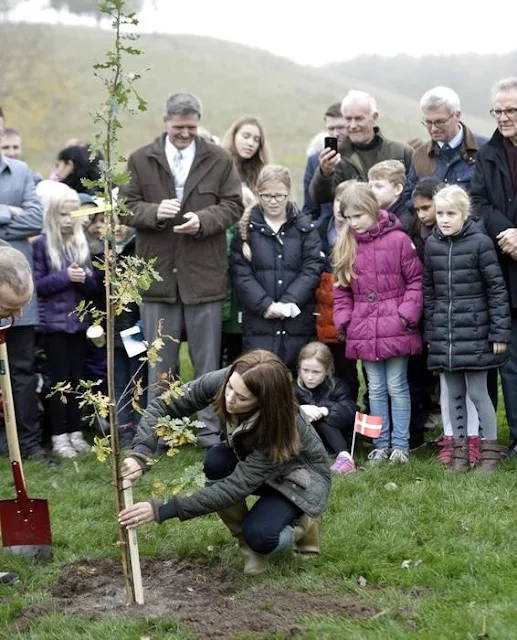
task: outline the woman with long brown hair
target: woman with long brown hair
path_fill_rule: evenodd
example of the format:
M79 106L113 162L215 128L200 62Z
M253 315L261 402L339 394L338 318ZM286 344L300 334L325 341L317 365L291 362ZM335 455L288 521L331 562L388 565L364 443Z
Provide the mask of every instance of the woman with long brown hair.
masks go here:
M203 464L208 485L189 497L175 496L164 502L152 499L122 510L119 515L119 523L130 528L146 523L163 521L172 518L185 520L216 511L239 544L244 560L244 573L252 575L264 572L268 566L268 555L285 549L294 543L298 552L308 554L319 554L320 516L327 504L330 487L329 462L323 444L308 420L299 409L293 393L288 371L279 358L266 350L253 350L239 357L230 367L207 374L184 386L182 394L170 401L161 396L150 404L141 422L131 452L122 465L122 475L133 481L140 477L150 464L157 445L157 438L154 428L157 420L163 416L184 417L212 404L222 424L222 442L208 450ZM249 495L258 495L259 499L248 512L246 501Z
M270 163L271 159L264 128L260 120L254 116L244 116L235 121L224 135L222 145L231 155L235 162L242 182L253 191L258 177L264 166Z

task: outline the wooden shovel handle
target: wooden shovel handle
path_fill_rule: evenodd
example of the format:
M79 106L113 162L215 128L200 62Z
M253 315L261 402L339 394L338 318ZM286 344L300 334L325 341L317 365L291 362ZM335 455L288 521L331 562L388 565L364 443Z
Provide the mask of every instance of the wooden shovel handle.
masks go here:
M16 422L9 367L7 348L5 341L5 333L2 329L0 332L0 385L2 392L5 428L10 460L18 463L21 476L25 485Z
M128 529L127 532L129 548L130 558L135 600L139 604L144 604L144 600L142 579L136 529ZM125 479L123 481L123 486L124 504L126 508L133 505L132 484L129 480Z

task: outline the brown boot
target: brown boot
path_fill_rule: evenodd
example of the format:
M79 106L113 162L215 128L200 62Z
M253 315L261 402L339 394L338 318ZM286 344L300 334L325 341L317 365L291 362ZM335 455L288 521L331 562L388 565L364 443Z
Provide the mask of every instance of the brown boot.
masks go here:
M453 443L454 450L454 454L453 461L451 469L454 472L465 472L470 469L468 455L467 438L454 438Z
M483 472L489 473L493 471L503 462L506 451L506 447L498 444L496 440L487 440L481 439L481 460L480 467Z
M295 548L296 552L307 555L316 555L320 554L320 537L322 517L312 518L305 514L298 520L298 521L294 528L294 532Z
M268 567L268 557L254 552L246 543L241 535L243 522L248 512L246 502L242 501L217 513L232 535L237 538L240 550L244 560L244 574L249 575L257 575L266 571Z
M250 548L245 541L242 536L238 536L239 545L244 562L244 569L243 571L245 575L258 575L266 572L269 566L269 560L268 556L257 553Z

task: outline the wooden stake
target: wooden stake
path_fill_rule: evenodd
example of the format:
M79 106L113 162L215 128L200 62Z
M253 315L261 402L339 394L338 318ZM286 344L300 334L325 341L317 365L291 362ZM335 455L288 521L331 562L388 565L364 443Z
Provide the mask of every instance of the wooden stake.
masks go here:
M129 548L130 559L132 579L135 600L137 604L144 605L144 600L142 579L139 554L136 529L128 529L127 533ZM126 508L133 505L132 483L124 478L123 482L124 504Z

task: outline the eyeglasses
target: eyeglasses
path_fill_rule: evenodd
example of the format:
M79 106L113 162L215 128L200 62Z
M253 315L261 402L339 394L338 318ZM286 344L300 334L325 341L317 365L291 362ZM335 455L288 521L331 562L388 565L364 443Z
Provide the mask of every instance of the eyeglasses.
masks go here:
M493 109L489 112L492 117L498 120L502 118L503 115L512 120L517 117L517 108L511 108L507 109Z
M449 117L445 119L429 120L425 119L421 121L422 125L426 127L427 129L431 129L434 126L438 128L444 127L447 122L456 114L452 113Z
M259 194L260 197L266 202L271 202L274 200L278 203L282 203L287 199L288 195L289 194Z

